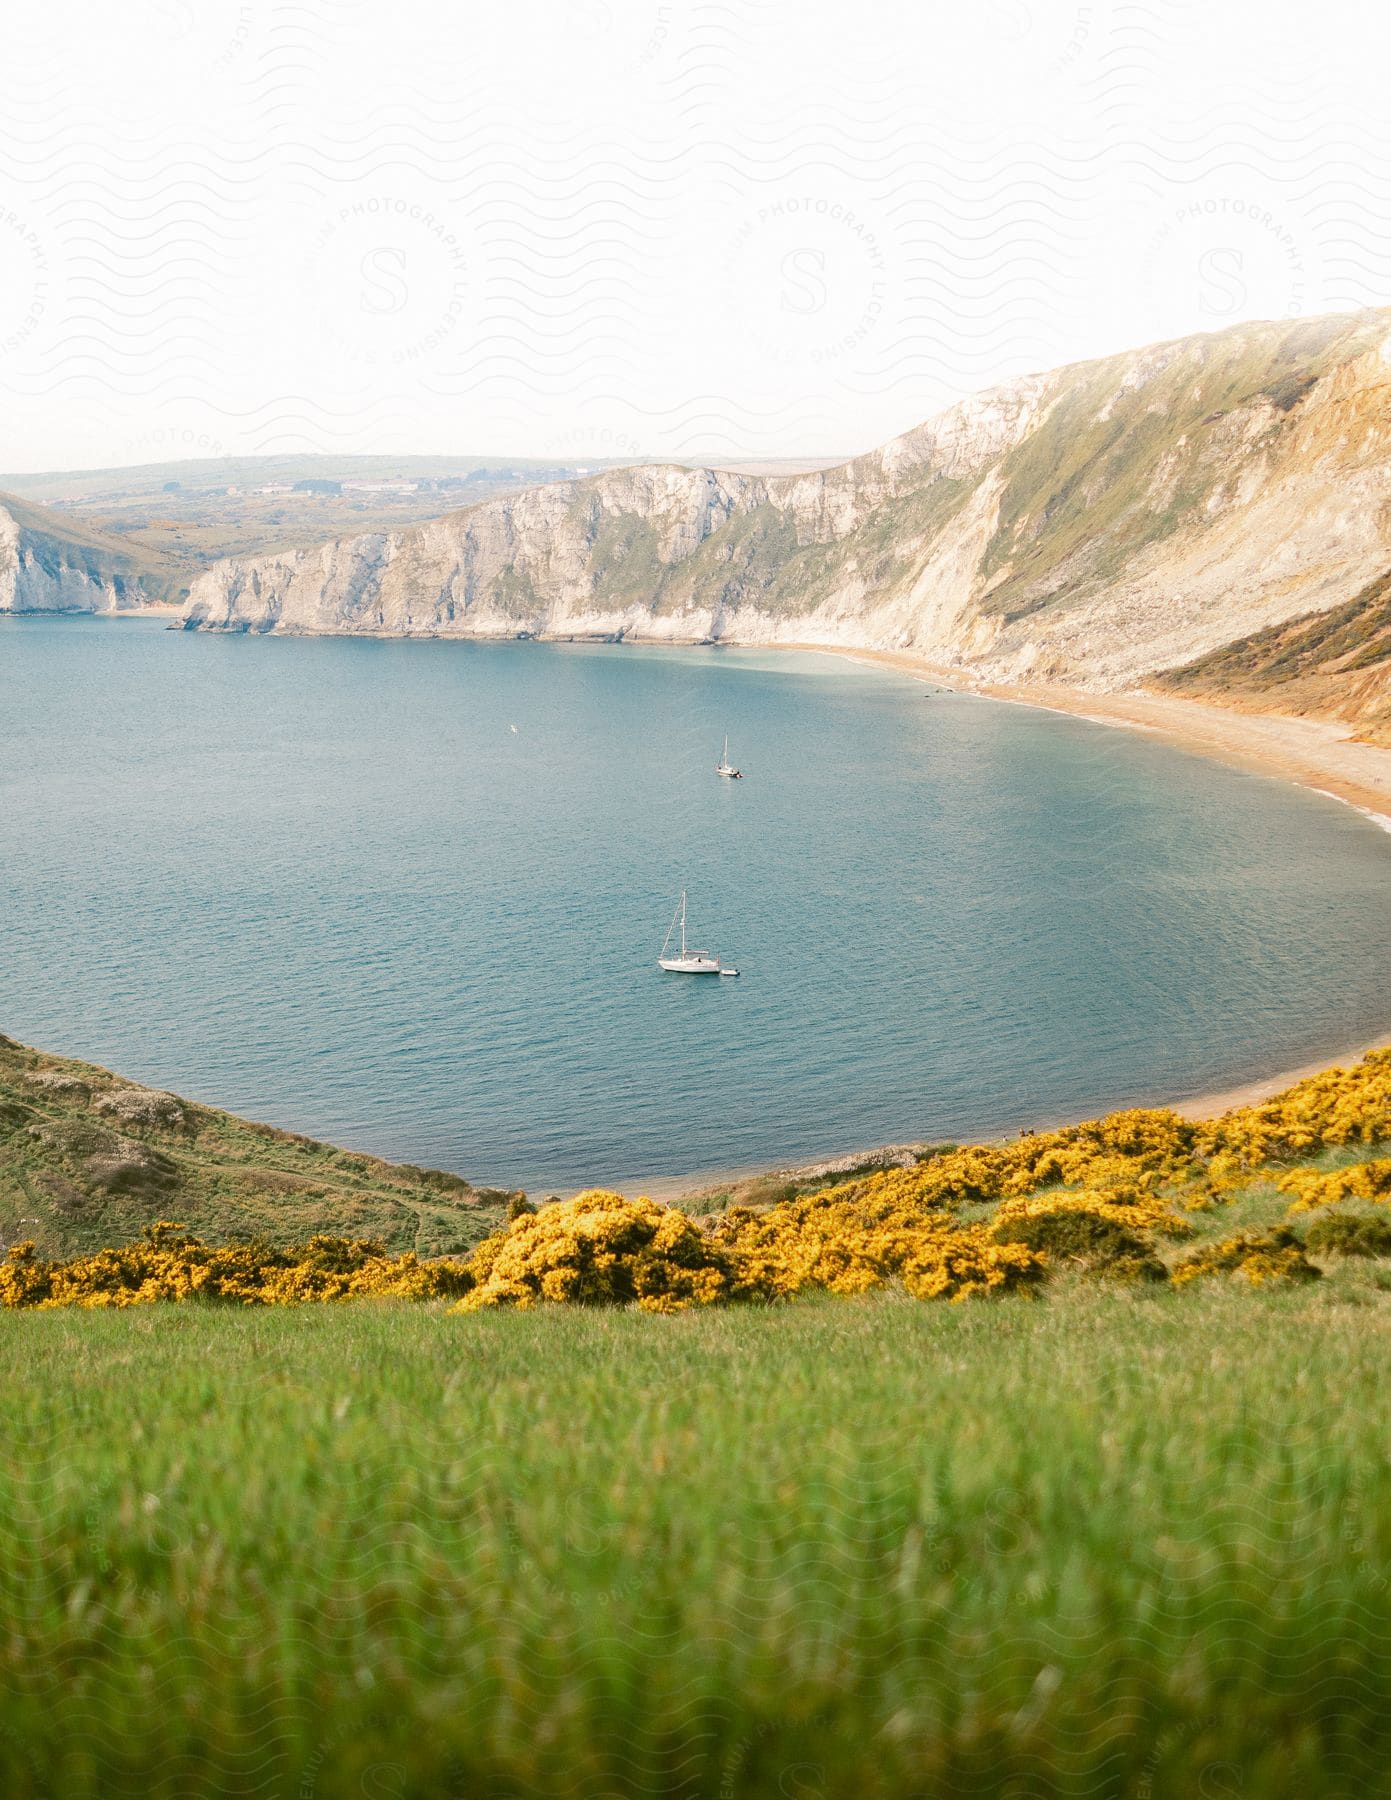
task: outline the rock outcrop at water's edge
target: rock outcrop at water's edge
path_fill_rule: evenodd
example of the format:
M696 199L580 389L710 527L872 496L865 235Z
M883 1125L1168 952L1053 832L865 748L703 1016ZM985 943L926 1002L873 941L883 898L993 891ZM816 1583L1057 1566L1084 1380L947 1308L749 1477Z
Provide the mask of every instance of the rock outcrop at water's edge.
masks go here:
M871 453L824 472L772 478L666 465L624 468L496 499L429 523L274 555L221 562L195 579L183 619L189 628L282 632L796 643L909 651L987 680L1125 687L1292 620L1346 605L1391 567L1391 310L1305 321L1247 325L1021 379L962 403ZM1358 708L1371 715L1386 697L1384 673L1361 665Z

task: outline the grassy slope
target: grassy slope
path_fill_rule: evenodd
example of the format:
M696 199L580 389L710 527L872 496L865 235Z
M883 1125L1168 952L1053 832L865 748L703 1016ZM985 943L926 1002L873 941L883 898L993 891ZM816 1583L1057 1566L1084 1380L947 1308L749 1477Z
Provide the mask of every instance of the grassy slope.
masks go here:
M12 1314L0 1335L0 1521L0 1677L6 1696L0 1779L16 1795L198 1797L643 1796L1083 1797L1241 1795L1246 1800L1385 1794L1391 1748L1391 1506L1384 1477L1391 1305L1377 1290L1327 1281L1303 1292L1111 1292L1079 1287L1046 1303L921 1306L892 1297L668 1318L564 1311L464 1318L388 1303L243 1314L188 1307L120 1315Z
M1391 571L1387 571L1349 602L1322 614L1308 615L1239 640L1166 675L1158 682L1179 692L1229 701L1276 704L1284 711L1339 714L1357 720L1360 735L1370 741L1391 744Z
M24 548L52 574L62 566L81 570L100 582L113 579L122 587L139 582L151 600L176 600L186 591L190 570L183 560L146 545L134 544L72 517L33 504L13 494L0 491L0 508L9 513L24 534Z
M1384 315L1368 320L1349 315L1294 323L1261 323L1185 340L1167 364L1141 385L1124 392L1121 386L1131 355L1076 366L1042 424L1005 461L999 527L983 567L994 581L988 609L1010 618L1035 612L1059 592L1114 578L1137 552L1198 519L1211 493L1230 482L1234 460L1252 453L1229 439L1229 415L1260 400L1270 401L1282 416L1329 370L1377 345L1386 332Z
M927 1305L893 1293L661 1317L573 1308L470 1316L383 1301L250 1312L206 1305L0 1316L0 1623L0 1791L59 1797L391 1796L864 1796L866 1800L1242 1795L1245 1800L1384 1793L1391 1748L1391 1488L1386 1479L1391 1268L1383 1258L1320 1257L1323 1279L1289 1291L1209 1281L1123 1288L1055 1272L1045 1298ZM169 1210L214 1237L248 1229L284 1239L343 1226L440 1249L461 1221L475 1237L499 1202L439 1192L412 1172L192 1106L0 1040L0 1190L61 1208L80 1181L89 1196L60 1227L95 1243ZM1196 1236L1159 1245L1165 1256L1285 1217L1290 1195L1260 1177L1226 1204L1189 1214ZM100 1184L122 1162L149 1180L122 1196ZM1386 1152L1372 1144L1308 1159L1323 1169Z
M146 1090L91 1065L47 1056L0 1037L0 1236L6 1244L32 1237L45 1255L66 1254L132 1242L156 1219L175 1219L210 1243L260 1236L277 1245L300 1242L317 1231L376 1238L393 1250L435 1255L470 1249L501 1217L506 1196L476 1190L456 1176L391 1164Z

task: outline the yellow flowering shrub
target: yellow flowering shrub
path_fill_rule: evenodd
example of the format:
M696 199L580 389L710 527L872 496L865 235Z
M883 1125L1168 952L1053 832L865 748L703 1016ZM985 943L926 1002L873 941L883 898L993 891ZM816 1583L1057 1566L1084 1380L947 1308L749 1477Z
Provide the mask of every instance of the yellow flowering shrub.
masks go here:
M1194 1127L1169 1110L1137 1109L1109 1115L1103 1119L1023 1138L1010 1148L1011 1167L1004 1188L1012 1195L1022 1195L1046 1186L1119 1183L1149 1187L1190 1179L1196 1168L1193 1156Z
M983 1225L959 1226L945 1212L928 1210L913 1195L912 1184L874 1177L787 1201L762 1212L733 1207L716 1225L712 1236L729 1253L737 1271L735 1291L738 1296L778 1299L817 1289L843 1295L864 1293L898 1276L915 1298L960 1297L1015 1288L1043 1274L1044 1262L1022 1246L998 1244Z
M1194 1147L1205 1158L1225 1160L1249 1171L1266 1162L1285 1161L1326 1148L1375 1143L1391 1138L1391 1049L1370 1052L1354 1069L1334 1068L1319 1073L1266 1102L1236 1110L1198 1129Z
M886 1168L840 1182L819 1192L834 1194L838 1203L862 1202L871 1207L901 1209L915 1217L927 1210L952 1211L968 1205L995 1202L1004 1191L1004 1180L1012 1161L1009 1147L979 1146L941 1152L909 1168Z
M871 1290L897 1274L929 1215L920 1203L862 1196L863 1182L790 1200L760 1212L740 1207L731 1208L713 1227L712 1237L728 1254L737 1270L736 1291L741 1297L786 1298L812 1288L850 1296Z
M1190 1222L1174 1212L1172 1198L1141 1189L1119 1186L1048 1192L1021 1196L1003 1201L994 1214L994 1221L1000 1223L1066 1211L1083 1212L1098 1216L1131 1233L1155 1231L1166 1237L1183 1237L1191 1234L1193 1228Z
M909 1203L916 1192L920 1205L946 1209L999 1200L1004 1191L1004 1181L1011 1165L1010 1149L991 1146L958 1149L935 1157L911 1170L887 1171L869 1178L866 1184L869 1197Z
M1283 1177L1277 1184L1281 1190L1296 1195L1288 1210L1291 1216L1320 1209L1351 1198L1391 1202L1391 1158L1367 1161L1329 1172L1310 1170L1295 1171Z
M912 1297L922 1300L948 1299L954 1302L1027 1289L1045 1278L1048 1260L1026 1244L997 1241L986 1225L950 1226L944 1221L932 1221L930 1228L921 1232L900 1269L904 1287Z
M522 1213L477 1249L469 1267L476 1283L457 1308L463 1312L498 1306L529 1307L543 1301L587 1305L635 1303L645 1311L671 1312L728 1298L732 1287L729 1260L686 1214L642 1198L631 1200L605 1190L591 1190L533 1213Z
M958 1299L1028 1286L1059 1266L1128 1279L1164 1279L1153 1239L1192 1235L1191 1214L1224 1202L1254 1179L1278 1179L1295 1215L1358 1199L1391 1203L1391 1156L1330 1172L1289 1167L1331 1148L1391 1142L1391 1051L1380 1051L1350 1069L1328 1069L1271 1100L1196 1126L1163 1109L1135 1109L1005 1143L948 1149L907 1168L881 1169L760 1209L736 1205L705 1230L681 1210L596 1189L536 1210L524 1205L465 1262L388 1255L380 1243L323 1236L284 1251L262 1244L209 1248L174 1225L154 1225L141 1243L62 1261L41 1259L32 1244L18 1244L0 1266L0 1306L124 1306L202 1298L249 1305L312 1303L370 1295L457 1299L459 1311L540 1304L631 1305L659 1313L737 1300L775 1300L812 1290L852 1296L898 1281L916 1297ZM1317 1276L1287 1227L1274 1232L1237 1234L1196 1249L1172 1270L1176 1283L1225 1272L1255 1286Z
M1172 1270L1171 1278L1176 1285L1210 1275L1229 1274L1253 1286L1286 1285L1318 1279L1320 1271L1306 1259L1301 1241L1287 1228L1279 1227L1263 1232L1243 1232L1200 1247L1181 1260Z
M319 1235L293 1251L257 1244L211 1248L185 1233L179 1225L161 1222L149 1228L141 1242L60 1262L42 1260L31 1242L15 1245L0 1268L0 1304L10 1307L120 1307L197 1298L266 1305L336 1300L370 1295L418 1299L462 1294L474 1279L460 1264L444 1261L420 1262L414 1254L390 1256L378 1242Z

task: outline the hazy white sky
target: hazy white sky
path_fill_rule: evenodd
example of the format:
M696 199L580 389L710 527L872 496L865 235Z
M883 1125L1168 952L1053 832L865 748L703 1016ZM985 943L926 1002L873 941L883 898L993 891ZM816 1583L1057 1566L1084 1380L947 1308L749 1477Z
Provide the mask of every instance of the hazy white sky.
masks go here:
M1291 317L1391 300L1391 7L1366 0L1096 0L840 0L120 0L47 0L6 16L6 101L0 132L0 469L25 470L274 450L403 450L510 455L715 457L858 451L962 394L1026 370L1251 317Z

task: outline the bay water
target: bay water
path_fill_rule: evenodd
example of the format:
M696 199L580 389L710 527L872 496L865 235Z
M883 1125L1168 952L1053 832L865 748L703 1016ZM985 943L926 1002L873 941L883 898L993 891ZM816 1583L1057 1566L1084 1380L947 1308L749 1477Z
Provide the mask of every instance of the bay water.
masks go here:
M216 636L169 631L160 620L0 619L0 1031L260 1119L376 1153L544 1193L783 1163L896 1140L976 1138L1118 1106L1190 1096L1336 1053L1391 1026L1391 835L1338 802L1085 721L943 692L911 677L808 654L729 650ZM692 944L739 966L738 981L663 975L655 959L680 889L688 889ZM742 782L714 776L725 731Z

